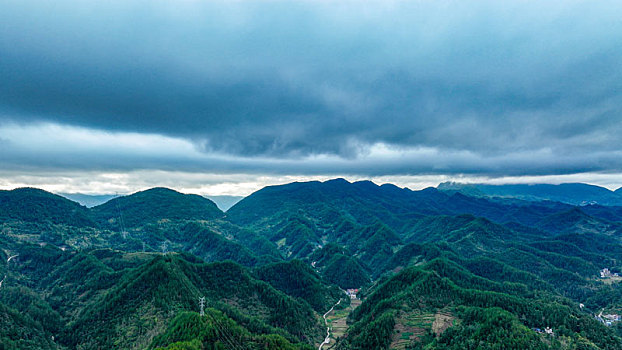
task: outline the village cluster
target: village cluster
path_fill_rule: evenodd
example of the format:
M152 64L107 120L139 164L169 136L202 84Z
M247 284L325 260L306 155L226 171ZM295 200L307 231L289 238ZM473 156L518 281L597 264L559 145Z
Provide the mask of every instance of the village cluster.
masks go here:
M600 314L595 316L597 320L608 326L612 326L613 323L622 321L622 316L617 314L607 314L603 315L601 310ZM607 268L603 268L600 272L600 277L604 279L614 278L618 278L620 277L619 273L613 273Z
M537 328L533 328L531 329L538 333L542 333L547 334L553 336L555 335L552 329L553 328L547 327L543 328L545 329Z
M347 288L346 293L350 298L351 299L357 299L357 295L359 291L359 289L348 289Z
M604 324L608 326L612 326L614 322L620 322L621 320L621 316L617 314L608 314L604 315L600 315L596 316L596 319Z
M601 278L605 278L620 277L619 274L620 273L613 273L607 268L605 268L600 271L600 276Z

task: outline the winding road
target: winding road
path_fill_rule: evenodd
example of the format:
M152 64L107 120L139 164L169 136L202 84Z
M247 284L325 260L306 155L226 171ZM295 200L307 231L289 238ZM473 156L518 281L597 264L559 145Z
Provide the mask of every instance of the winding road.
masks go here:
M18 254L11 256L7 259L7 271L6 271L8 274L8 265L11 259L12 259L18 256ZM4 277L0 282L0 288L2 287L2 283L3 283L7 276L6 272L4 276Z
M333 312L334 307L340 304L341 300L341 298L336 304L332 306L330 310L327 311L323 316L325 324L327 327L327 335L323 342L320 344L318 350L322 350L323 345L331 343L330 342L330 326L328 326L327 322L326 317L332 310Z

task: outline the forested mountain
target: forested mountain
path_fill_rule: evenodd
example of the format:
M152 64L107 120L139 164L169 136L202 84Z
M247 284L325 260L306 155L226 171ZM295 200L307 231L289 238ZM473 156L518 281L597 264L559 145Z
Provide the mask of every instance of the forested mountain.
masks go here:
M484 217L499 223L508 223L513 222L535 227L539 221L548 219L552 221L556 219L554 215L570 211L587 213L597 222L612 224L617 230L622 219L622 213L617 207L589 206L580 208L567 204L556 202L534 202L511 199L507 200L492 200L468 196L458 193L446 193L432 188L416 191L401 189L393 185L378 186L368 181L350 183L342 179L321 182L296 183L280 186L267 187L250 195L231 208L227 213L230 220L237 223L262 228L276 220L290 219L293 214L302 214L320 220L326 225L333 224L342 218L346 218L363 225L368 225L381 221L393 229L399 231L416 219L426 216L471 214L477 216ZM583 220L579 217L562 217L556 220L566 225L573 220Z
M79 227L93 225L93 221L90 219L88 209L78 204L63 197L41 190L33 188L19 188L11 191L0 190L0 219L2 223L14 221L20 221L32 223L51 223L55 224L77 226Z
M162 332L179 312L199 310L198 297L206 297L205 306L219 310L241 327L252 333L278 336L289 343L312 344L320 338L322 331L317 316L307 302L290 297L268 284L253 277L250 271L231 261L207 264L190 255L142 253L125 253L109 250L100 250L88 252L63 251L54 247L22 246L17 260L10 272L10 279L0 289L0 299L7 324L17 328L4 328L1 337L18 348L39 348L38 340L24 342L22 338L30 340L39 338L49 340L50 348L98 348L104 345L128 349L143 349L148 347L154 335ZM19 333L18 340L11 337Z
M327 333L322 316L333 307L327 318L331 340L323 349L473 349L477 348L534 349L622 349L622 322L609 321L608 315L622 314L622 252L622 208L597 204L577 206L559 202L499 198L433 189L414 191L367 181L350 183L340 178L332 181L299 183L267 187L241 200L224 214L208 199L159 187L116 199L90 209L66 199L34 188L0 192L0 342L7 349L96 349L100 348L159 349L316 349ZM351 302L346 289L358 296ZM199 298L205 297L201 317Z
M165 188L153 188L148 190L113 199L92 209L93 216L103 225L119 228L123 223L127 227L134 227L165 220L208 220L222 217L224 213L210 200L201 196L189 194L184 194Z
M447 260L435 259L420 267L412 267L401 271L376 287L373 292L351 316L353 324L348 338L341 344L340 348L381 348L397 342L405 333L407 338L417 333L422 340L417 347L465 349L484 340L487 348L541 349L554 348L580 348L584 342L598 348L617 349L622 347L621 339L605 329L592 317L580 311L578 305L571 305L544 294L535 293L518 285L504 285L472 274ZM557 336L544 339L529 328L544 328L551 327L557 331Z
M289 295L306 301L314 309L319 312L325 311L326 305L334 305L343 295L342 291L335 286L329 286L322 282L321 277L313 270L311 266L300 260L292 260L268 264L260 267L256 270L255 274L258 278L267 282L279 290Z
M568 183L556 185L546 184L523 184L501 185L477 184L467 184L451 182L440 183L437 188L442 191L451 193L458 192L468 195L478 197L494 197L513 198L532 201L554 201L576 205L597 204L613 206L622 206L622 197L619 191L611 191L605 188L597 186L579 183Z

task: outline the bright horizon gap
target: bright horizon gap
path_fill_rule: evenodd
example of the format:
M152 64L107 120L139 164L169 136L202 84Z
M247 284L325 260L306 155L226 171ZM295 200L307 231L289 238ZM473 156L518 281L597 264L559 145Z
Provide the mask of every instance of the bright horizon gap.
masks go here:
M346 175L265 175L243 174L212 174L160 171L137 171L124 173L104 173L94 174L90 172L84 173L51 175L26 175L4 176L0 182L0 189L7 190L23 187L35 187L54 193L97 195L125 195L156 187L167 187L183 193L207 196L247 196L267 186L288 184L292 182L323 181L338 178L343 178L350 182L369 180L379 185L386 184L393 184L399 187L419 190L430 187L435 187L444 182L452 182L472 184L478 183L495 185L516 184L543 184L582 183L603 187L613 191L622 187L622 174L612 174L590 173L558 175L526 176L511 176L493 177L462 175L398 175L376 176Z

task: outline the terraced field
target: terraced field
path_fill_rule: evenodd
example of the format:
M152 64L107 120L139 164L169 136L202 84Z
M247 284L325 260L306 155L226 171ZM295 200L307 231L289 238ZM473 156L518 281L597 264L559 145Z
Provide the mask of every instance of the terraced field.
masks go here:
M452 325L455 318L447 311L442 311L435 313L427 313L423 314L417 313L403 312L397 317L390 349L405 349L406 346L417 340L427 332L431 331L438 335Z
M330 343L326 347L327 350L333 348L336 343L337 339L341 338L347 331L348 327L346 321L349 314L360 305L362 301L359 299L352 299L350 304L347 308L333 311L327 317L327 321L331 328L331 336Z

